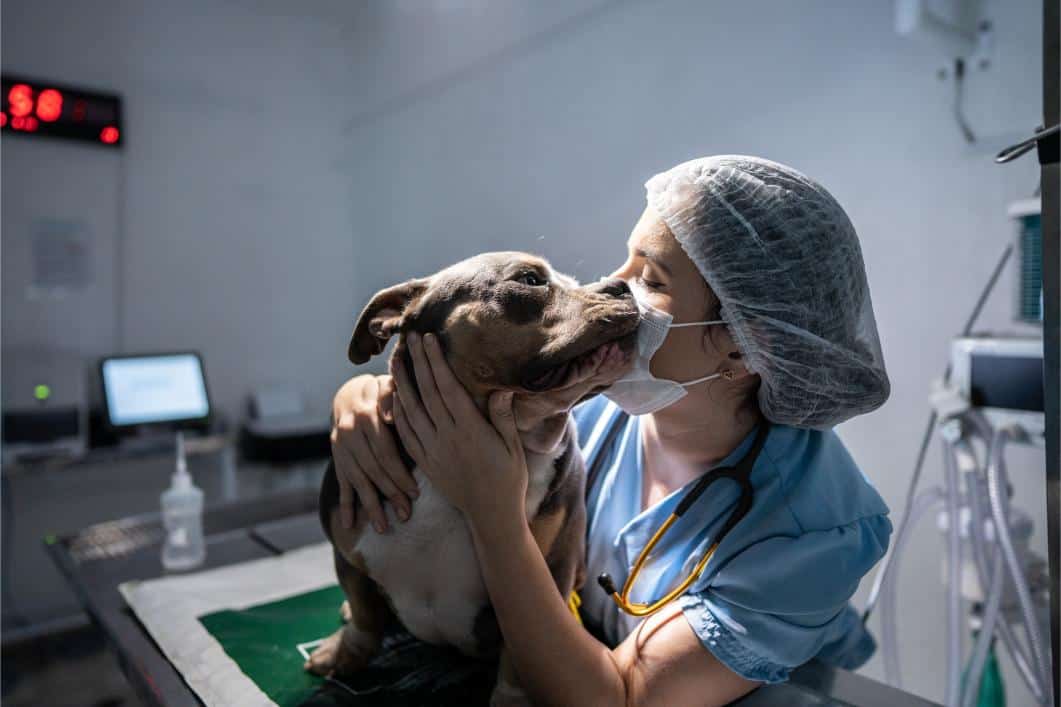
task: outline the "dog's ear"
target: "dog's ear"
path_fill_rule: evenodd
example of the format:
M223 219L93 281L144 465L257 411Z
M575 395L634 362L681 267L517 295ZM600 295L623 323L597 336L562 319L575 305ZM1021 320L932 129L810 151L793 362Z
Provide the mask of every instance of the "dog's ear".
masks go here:
M348 359L355 364L363 364L374 355L381 353L389 340L399 329L405 314L409 307L427 288L428 280L424 278L409 281L382 290L375 295L360 315L348 347Z

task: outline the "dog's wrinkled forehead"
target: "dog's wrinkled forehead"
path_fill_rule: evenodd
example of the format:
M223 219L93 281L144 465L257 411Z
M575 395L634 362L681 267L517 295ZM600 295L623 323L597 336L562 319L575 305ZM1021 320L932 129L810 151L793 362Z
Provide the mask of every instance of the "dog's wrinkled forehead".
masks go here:
M438 331L448 315L456 305L467 302L481 302L488 306L484 314L491 310L514 323L525 323L539 319L548 303L552 292L548 284L563 290L575 289L579 284L571 277L555 272L544 259L521 252L496 252L479 255L460 262L433 275L410 324L413 329L423 331Z

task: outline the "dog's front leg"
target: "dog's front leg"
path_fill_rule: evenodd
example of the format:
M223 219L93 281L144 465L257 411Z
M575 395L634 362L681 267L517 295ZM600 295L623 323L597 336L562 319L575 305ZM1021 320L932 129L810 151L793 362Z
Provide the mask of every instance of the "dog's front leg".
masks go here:
M347 598L339 610L345 624L324 641L310 656L305 665L306 669L318 675L349 675L364 666L380 648L384 626L391 612L374 582L346 560L336 548L334 554L337 576Z

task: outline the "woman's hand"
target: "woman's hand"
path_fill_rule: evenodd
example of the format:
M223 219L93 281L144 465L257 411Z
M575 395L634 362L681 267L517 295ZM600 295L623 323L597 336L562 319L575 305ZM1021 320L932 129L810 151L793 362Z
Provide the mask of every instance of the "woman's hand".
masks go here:
M340 515L344 527L352 528L354 517L354 490L377 531L384 532L388 526L380 499L381 492L393 505L400 519L405 520L411 513L410 495L414 499L419 493L416 483L400 456L391 430L386 427L380 409L389 398L393 385L390 376L363 375L353 378L341 387L333 400L331 446L340 493Z
M485 418L444 359L436 336L429 334L422 339L416 334L410 334L407 341L414 367L412 372L404 370L397 356L391 361L398 392L393 406L395 424L405 448L434 486L474 524L490 524L498 517L525 519L524 507L527 485L526 461L513 414L511 392L495 392L488 402L490 420ZM412 385L412 374L416 380L420 396Z

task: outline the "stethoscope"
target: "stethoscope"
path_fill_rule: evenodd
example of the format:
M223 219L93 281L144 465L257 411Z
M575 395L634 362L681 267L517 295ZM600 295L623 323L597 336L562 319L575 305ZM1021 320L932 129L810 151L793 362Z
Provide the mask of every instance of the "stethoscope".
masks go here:
M723 538L747 514L753 503L754 495L750 478L755 463L769 431L769 421L763 420L749 449L737 463L731 466L717 467L705 472L685 494L675 509L640 552L625 581L621 592L617 592L611 576L603 572L598 578L598 584L613 600L619 609L632 616L641 617L651 615L682 594L699 578ZM629 601L629 594L649 555L670 528L699 498L709 486L722 479L729 479L738 485L740 492L736 506L708 549L685 580L661 599L647 604ZM587 471L587 495L605 462L605 450L610 450L628 418L628 413L620 412L612 422Z

